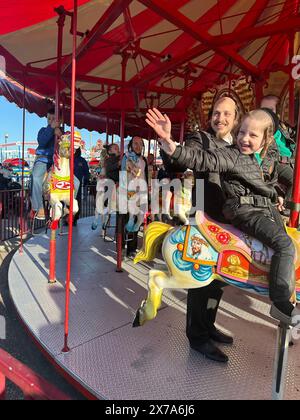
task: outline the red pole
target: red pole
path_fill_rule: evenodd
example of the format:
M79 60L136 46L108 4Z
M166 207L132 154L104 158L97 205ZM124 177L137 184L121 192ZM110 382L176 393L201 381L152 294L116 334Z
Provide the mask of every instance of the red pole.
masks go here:
M292 209L291 213L289 226L294 228L298 228L299 223L300 205L300 130L299 132L300 126L300 110L299 108L298 122L298 126L297 133L298 133L296 154L294 174L293 194L292 197Z
M291 67L289 82L289 122L291 126L294 126L295 122L295 104L294 100L295 82L292 73L292 69ZM293 32L289 37L289 52L290 64L292 67L292 60L294 56L294 47L295 35Z
M51 283L52 284L56 282L56 229L53 227L51 227L50 247L50 255L49 274L49 283Z
M184 140L185 128L185 114L183 111L181 122L180 139L180 144L183 144Z
M264 95L263 89L264 85L265 82L261 80L257 80L255 84L255 88L256 104L256 108L259 108Z
M56 91L55 112L56 124L59 125L60 123L60 107L61 97L60 93L61 89L61 76L62 58L63 36L63 31L65 19L65 14L61 14L57 22L58 28L57 58L57 62L56 87ZM49 283L54 284L56 281L56 235L57 223L51 225L50 250L49 275ZM55 144L55 152L56 154L58 143L58 138L56 135Z
M117 267L116 271L120 273L122 272L122 256L123 234L123 220L122 216L119 211L117 214ZM122 108L121 112L120 131L120 155L122 160L125 150L125 116L126 116L124 107L125 107L124 95L124 91L122 91ZM128 56L124 56L122 62L122 81L124 85L126 78L126 69L128 60Z
M65 334L64 347L62 351L66 353L69 351L68 343L69 329L69 317L70 295L71 272L72 252L73 230L73 210L74 188L74 144L75 122L75 109L76 87L76 64L77 34L77 26L78 4L78 0L74 0L73 25L73 42L72 65L72 74L71 97L71 140L70 173L70 189L69 226L68 249L67 271L66 286L66 294L65 317Z
M25 76L24 74L24 78L23 99L23 123L22 144L22 178L21 183L22 187L21 194L20 218L20 254L23 254L23 247L24 225L24 221L25 223L24 214L24 201L25 197L24 190L24 170L25 144L25 138L26 118L25 101L26 91L26 87Z
M57 63L56 84L56 104L55 111L56 123L59 124L60 122L60 104L61 80L62 58L63 38L63 34L65 19L65 15L63 14L59 16L59 18L57 22L58 28L58 34L57 55Z
M0 401L6 399L6 378L4 374L0 371Z
M122 273L122 255L123 233L123 227L122 216L118 211L117 218L117 267L116 271L120 273L121 271ZM121 148L121 159L123 158L125 146L124 142L125 130L125 113L124 109L122 109L121 116L120 132Z

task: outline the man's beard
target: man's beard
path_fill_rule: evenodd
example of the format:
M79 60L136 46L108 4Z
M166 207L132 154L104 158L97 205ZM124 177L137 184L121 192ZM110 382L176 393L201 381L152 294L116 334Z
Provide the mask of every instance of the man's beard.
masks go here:
M223 130L225 131L220 131L216 132L216 135L217 139L221 140L222 139L227 136L230 132L231 131L227 128L225 129Z

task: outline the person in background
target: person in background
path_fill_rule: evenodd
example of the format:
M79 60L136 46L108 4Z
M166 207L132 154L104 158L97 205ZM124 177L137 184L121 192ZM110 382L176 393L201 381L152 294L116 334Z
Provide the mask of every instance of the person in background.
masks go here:
M287 123L280 120L280 111L279 106L280 102L280 98L274 95L267 95L262 99L261 104L261 108L265 108L271 110L279 119L276 132L274 136L277 145L279 150L281 159L280 162L283 163L290 163L293 159L296 146L296 130Z
M278 174L281 185L285 184L285 187L282 196L284 196L286 201L286 207L291 199L294 177L294 164L295 160L294 157L296 146L296 130L291 127L286 123L280 120L280 110L279 108L280 98L274 95L266 95L261 102L261 108L268 112L274 123L276 131L274 137L279 153L279 157ZM289 215L289 210L285 209L282 214L288 217Z
M111 144L108 148L108 155L105 162L105 170L106 178L113 180L117 185L119 182L119 173L121 165L120 162L120 150L118 144Z
M35 214L36 219L41 220L45 220L45 213L44 209L42 188L45 176L53 163L53 159L55 143L55 136L61 137L62 132L55 120L55 109L50 109L47 114L47 127L41 128L38 134L38 147L36 150L36 159L33 168L31 178L31 197L32 209Z
M87 161L82 157L81 144L81 137L80 133L75 132L74 147L75 147L74 162L74 174L79 182L79 187L77 193L76 198L78 202L79 210L77 214L74 217L73 225L76 226L79 218L82 206L82 187L87 186L89 182L90 175L89 168Z

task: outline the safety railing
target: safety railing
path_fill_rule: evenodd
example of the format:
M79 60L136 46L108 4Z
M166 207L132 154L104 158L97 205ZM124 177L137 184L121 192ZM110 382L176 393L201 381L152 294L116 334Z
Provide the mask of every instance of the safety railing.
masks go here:
M29 190L24 190L23 216L21 216L22 190L0 190L0 241L6 241L10 239L14 238L20 235L21 231L21 225L23 222L23 232L27 234L30 230L31 223L30 216L30 203ZM44 221L40 221L35 225L35 229L39 229L45 225Z
M95 215L96 195L96 185L86 185L88 186L83 187L82 191L81 210L80 214L80 218L84 218L91 217Z
M21 232L21 219L23 222L23 230L24 234L31 232L31 228L32 222L30 213L31 209L30 200L30 194L27 188L24 193L23 217L21 218L21 214L22 190L0 190L0 242L9 240L19 236ZM80 218L92 217L95 213L95 195L96 190L94 186L86 186L82 190L81 211ZM39 230L45 226L45 222L43 221L36 220L34 226L35 230Z
M25 400L72 400L62 392L58 390L51 384L35 373L30 369L2 349L0 349L0 400L5 400L7 392L6 391L7 380L9 380L19 388L23 394Z

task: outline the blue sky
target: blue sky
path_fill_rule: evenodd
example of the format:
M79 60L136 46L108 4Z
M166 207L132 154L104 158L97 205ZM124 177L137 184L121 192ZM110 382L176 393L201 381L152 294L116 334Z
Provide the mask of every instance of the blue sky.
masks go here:
M8 143L18 142L22 141L23 111L14 104L9 103L4 97L0 96L0 144L5 144L5 135L8 134ZM38 132L40 128L46 125L46 118L39 118L37 115L26 112L26 137L25 139L27 142L36 141ZM88 147L90 146L90 141L93 146L99 138L106 140L106 136L104 134L100 134L96 132L90 132L86 130L78 130L81 132L83 140L85 140Z

